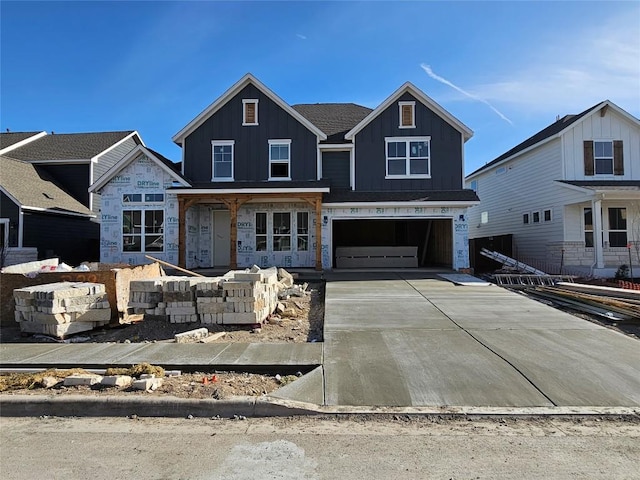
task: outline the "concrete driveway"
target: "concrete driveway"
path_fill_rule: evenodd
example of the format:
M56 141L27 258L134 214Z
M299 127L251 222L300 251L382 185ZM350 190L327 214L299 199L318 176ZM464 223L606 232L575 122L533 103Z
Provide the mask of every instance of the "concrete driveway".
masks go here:
M324 366L325 404L330 405L383 406L475 406L479 407L590 406L640 407L640 342L496 286L458 286L433 274L407 273L344 273L327 274L325 313Z

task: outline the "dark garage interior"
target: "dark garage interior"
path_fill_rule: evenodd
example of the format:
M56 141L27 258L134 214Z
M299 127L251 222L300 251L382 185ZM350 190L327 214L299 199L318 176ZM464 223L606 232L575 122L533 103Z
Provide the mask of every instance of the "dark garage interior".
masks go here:
M453 244L452 231L452 221L448 219L360 219L358 220L333 220L333 262L335 266L335 255L337 247L382 246L418 246L418 267L452 267Z

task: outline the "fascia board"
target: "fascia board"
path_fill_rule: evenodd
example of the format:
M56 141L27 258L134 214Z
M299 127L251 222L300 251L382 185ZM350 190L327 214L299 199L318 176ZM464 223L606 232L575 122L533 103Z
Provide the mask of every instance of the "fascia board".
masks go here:
M133 131L133 132L123 138L106 149L99 153L93 157L91 159L92 162L97 163L97 162L99 158L120 145L126 141L134 136L137 136L140 140L142 143L142 140L137 131Z
M94 214L86 214L65 210L50 209L46 208L29 206L22 206L22 209L25 210L46 213L60 214L61 215L72 216L86 218L94 218L97 216Z
M441 207L445 206L458 208L461 207L469 207L477 205L481 202L477 201L435 201L431 202L427 201L387 202L382 201L380 202L350 202L328 203L323 202L323 206L334 208L367 207L408 207Z
M258 194L281 193L289 194L304 193L327 193L330 191L329 187L320 187L318 188L255 188L233 189L204 189L200 188L194 189L189 189L171 188L169 191L173 193L197 195L208 194Z
M42 137L47 135L47 131L42 131L38 133L19 142L17 142L0 150L0 156L6 153L21 147L29 143Z
M327 137L324 133L300 114L277 95L251 74L248 73L237 82L206 108L194 119L176 134L172 137L172 141L178 145L182 145L183 140L209 118L247 85L251 83L256 86L259 90L302 124L313 133L321 140L325 140Z
M469 139L473 136L473 131L420 90L409 82L407 82L399 88L345 135L345 139L350 140L359 132L381 113L385 110L402 95L406 92L410 93L422 103L441 117L462 134L465 141Z

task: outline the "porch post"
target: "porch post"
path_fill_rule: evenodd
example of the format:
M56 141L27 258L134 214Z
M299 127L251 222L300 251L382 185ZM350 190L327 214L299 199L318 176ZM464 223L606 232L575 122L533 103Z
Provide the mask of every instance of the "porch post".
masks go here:
M178 260L178 265L183 268L186 268L186 231L185 227L187 206L185 198L178 196L179 208L179 213L178 218L179 226L178 247L179 251Z
M592 208L593 218L595 258L596 268L604 268L603 241L602 207L602 200L594 200L592 203Z
M225 202L230 210L230 269L237 269L237 222L238 202L236 198L231 201Z
M315 233L316 237L316 261L315 270L320 271L322 270L322 202L321 198L316 198L315 203L316 225Z

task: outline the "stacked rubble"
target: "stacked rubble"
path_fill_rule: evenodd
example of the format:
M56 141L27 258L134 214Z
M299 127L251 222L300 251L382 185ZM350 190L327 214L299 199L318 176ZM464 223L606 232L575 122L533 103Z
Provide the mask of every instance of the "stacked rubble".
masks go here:
M14 290L15 312L15 319L20 325L21 332L44 334L62 338L68 335L90 330L109 323L111 316L111 311L104 284L76 282L60 282L22 288Z
M137 314L166 315L165 304L163 303L162 282L162 278L151 278L153 279L135 280L130 281L129 286L129 300L127 313L130 315Z
M195 283L196 279L191 277L168 277L168 280L163 281L162 290L163 288L163 302L166 306L166 313L171 323L190 323L198 321L195 297Z

